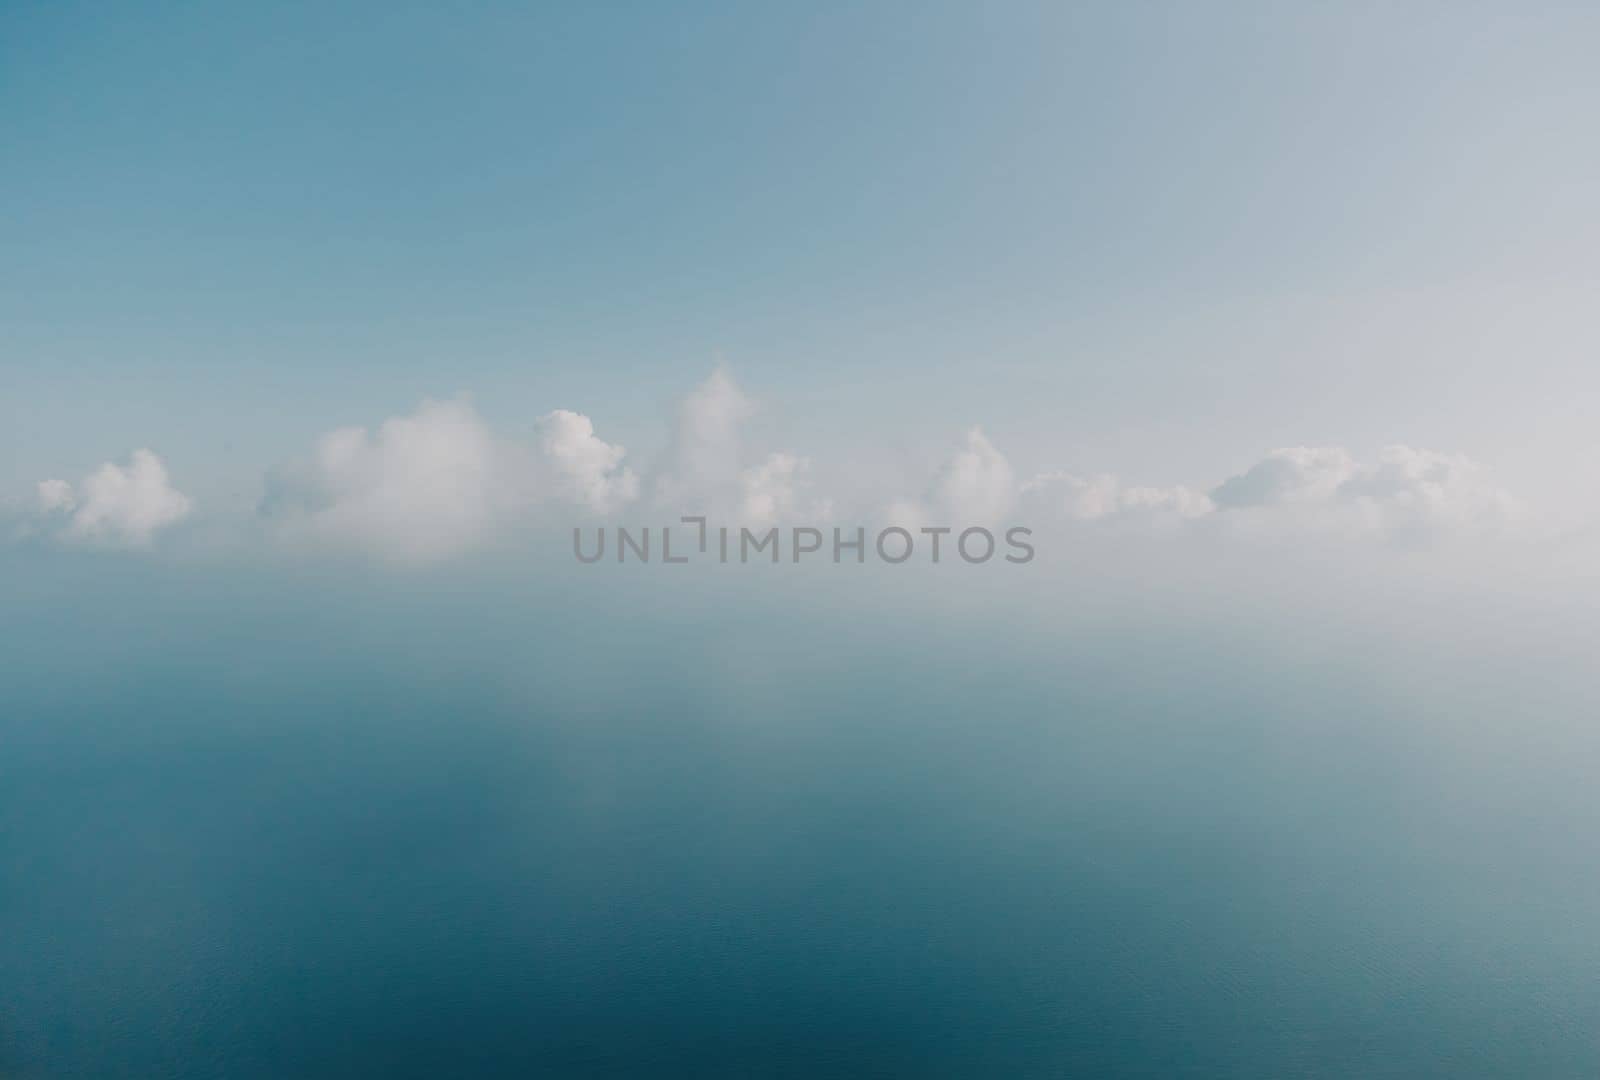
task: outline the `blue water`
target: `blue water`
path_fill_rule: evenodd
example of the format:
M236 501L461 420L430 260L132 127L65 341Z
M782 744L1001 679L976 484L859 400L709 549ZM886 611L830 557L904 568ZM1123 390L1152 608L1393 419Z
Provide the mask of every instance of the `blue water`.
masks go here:
M1600 860L1592 795L1593 743L1560 691L1474 676L1449 655L1381 663L1355 643L1295 659L1262 636L1167 620L1047 624L880 610L830 618L826 604L776 620L725 605L690 611L531 585L303 581L41 559L7 568L0 720L0 1074L7 1077L936 1076L1594 1076L1600 1065Z

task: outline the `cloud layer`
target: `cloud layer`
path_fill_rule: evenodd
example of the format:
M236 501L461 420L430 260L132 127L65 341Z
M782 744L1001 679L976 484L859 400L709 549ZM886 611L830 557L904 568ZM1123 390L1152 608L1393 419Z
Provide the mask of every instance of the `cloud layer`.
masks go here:
M1102 527L1156 529L1201 528L1267 536L1294 532L1363 535L1414 541L1451 533L1497 531L1521 516L1517 502L1469 459L1401 445L1386 447L1366 463L1343 447L1293 447L1273 450L1244 471L1226 479L1207 492L1183 486L1131 485L1108 473L1088 476L1063 470L1045 471L1019 482L1006 457L975 427L940 467L922 498L891 502L885 516L901 524L992 524L1009 515L1027 524L1078 523Z
M631 515L654 520L698 513L731 525L814 524L837 519L833 502L815 490L810 459L793 450L753 445L748 426L759 407L720 367L683 398L667 448L643 478L628 462L625 447L601 438L591 417L568 408L546 412L506 435L496 434L468 399L424 400L412 413L389 418L373 429L346 426L323 435L307 454L268 470L257 515L273 540L294 549L347 550L398 563L423 563L456 556L504 540L526 525ZM1467 458L1397 444L1364 461L1342 446L1278 448L1208 489L1128 483L1115 475L1054 469L1023 477L984 430L967 430L942 460L930 463L920 494L849 508L853 520L961 527L975 525L1166 531L1204 530L1249 538L1319 534L1416 540L1501 529L1519 518L1518 504ZM55 478L38 483L26 531L66 542L141 548L190 513L190 499L175 488L160 457L141 448L121 464L107 462L75 486Z
M467 400L425 401L411 414L386 420L374 431L356 427L335 430L320 438L311 454L270 470L260 511L276 539L291 546L367 552L394 563L427 563L482 548L540 520L617 515L638 504L646 485L627 463L625 447L601 439L588 415L562 408L537 417L526 437L498 437ZM794 520L826 520L831 507L811 494L809 460L788 451L759 451L749 446L744 429L757 407L720 368L684 398L669 450L650 478L651 511L670 514L706 514L728 522L762 525Z

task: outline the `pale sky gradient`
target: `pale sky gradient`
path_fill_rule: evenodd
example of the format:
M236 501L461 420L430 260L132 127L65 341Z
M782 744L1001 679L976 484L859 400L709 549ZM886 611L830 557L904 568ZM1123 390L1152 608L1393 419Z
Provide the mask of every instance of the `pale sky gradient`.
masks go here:
M668 449L675 403L723 359L757 402L764 441L811 457L820 484L906 483L979 424L1021 471L1113 472L1139 483L1211 486L1280 446L1345 445L1364 456L1397 441L1475 458L1525 498L1562 507L1595 502L1600 165L1597 13L1580 5L992 5L903 3L612 9L563 6L303 5L122 8L17 3L0 15L0 491L17 498L43 477L76 477L148 445L205 508L250 508L262 497L262 476L331 430L408 413L422 400L468 392L494 427L531 440L536 418L564 408L591 416L600 435L650 462Z

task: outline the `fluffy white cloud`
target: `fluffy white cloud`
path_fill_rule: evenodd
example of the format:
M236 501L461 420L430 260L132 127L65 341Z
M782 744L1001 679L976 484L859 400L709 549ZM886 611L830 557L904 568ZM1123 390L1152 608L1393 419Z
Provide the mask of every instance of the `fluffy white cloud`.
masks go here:
M1342 447L1293 447L1274 450L1239 475L1228 478L1208 493L1184 486L1130 486L1110 474L1084 475L1063 471L1041 473L1019 485L1005 456L975 427L941 468L921 499L900 500L889 506L888 519L909 527L930 524L996 524L1008 517L1036 527L1067 521L1163 530L1212 522L1237 534L1262 536L1315 533L1413 538L1499 526L1517 515L1516 503L1468 459L1402 446L1389 447L1365 464Z
M608 513L632 501L638 496L639 480L632 470L622 465L626 450L620 445L608 444L596 436L594 426L589 417L569 410L555 410L539 420L540 449L554 488L563 496L597 513Z
M977 426L967 431L960 446L940 468L929 488L920 499L900 499L890 505L887 516L890 520L907 527L923 525L958 526L999 524L1016 503L1018 490L1013 470L1008 460L990 441Z
M1356 471L1356 463L1348 451L1339 447L1323 448L1293 447L1276 449L1245 472L1226 480L1212 491L1212 497L1218 507L1223 509L1323 502L1336 497L1340 489Z
M1248 470L1223 482L1211 494L1218 508L1256 528L1275 529L1285 528L1350 533L1373 533L1413 539L1446 532L1489 529L1504 525L1518 515L1518 505L1506 492L1493 484L1478 465L1466 458L1398 445L1384 448L1372 462L1360 463L1345 448L1288 448L1276 450Z
M387 419L374 434L361 427L340 428L321 437L311 457L270 471L261 513L275 522L282 537L292 542L369 550L400 562L424 562L474 547L486 537L494 514L501 461L495 442L485 423L467 401L424 401L412 415Z
M37 500L41 511L46 514L70 512L76 504L76 497L69 483L58 479L49 479L37 483Z
M426 400L411 414L387 419L373 432L361 427L340 428L321 437L310 456L269 471L260 514L271 522L279 539L297 545L364 551L399 563L427 563L484 547L543 504L558 503L601 514L614 511L638 496L638 477L622 463L626 451L597 437L591 418L569 410L550 411L535 422L536 441L530 446L497 437L469 402Z
M626 449L601 438L589 416L563 408L540 415L523 442L497 437L468 401L425 401L412 413L387 419L375 429L345 427L322 436L308 456L270 470L259 512L277 537L292 544L352 549L400 562L426 562L474 549L525 523L615 513L637 501L644 484L625 461ZM934 470L922 495L890 504L887 518L909 527L1072 523L1126 529L1201 529L1219 535L1298 538L1319 534L1415 539L1498 527L1520 516L1517 504L1470 459L1406 446L1390 446L1365 463L1340 446L1278 448L1207 492L1181 486L1130 486L1113 475L1051 471L1021 482L1014 467L980 428L973 427ZM649 485L655 512L703 515L730 524L772 525L830 520L833 506L813 493L810 460L788 451L752 452L745 430L756 408L725 370L718 369L683 400L673 438ZM7 510L11 534L113 545L141 546L190 512L190 499L173 487L163 462L148 450L137 450L124 464L106 463L76 486L55 478L40 482L23 513ZM883 505L868 491L861 506Z
M1015 500L1015 481L1013 471L1007 459L986 437L980 428L974 427L967 432L963 446L947 463L936 481L930 494L930 502L935 511L943 511L954 520L977 523L998 521L1012 506Z
M737 492L743 464L742 426L754 413L754 405L723 368L719 368L682 400L671 445L665 462L655 476L653 485L656 502L667 509L687 511L724 509Z
M744 470L740 477L740 495L739 520L754 525L769 525L781 522L803 520L823 521L831 517L831 505L826 499L815 499L810 495L809 460L788 453L778 452L772 454L760 465Z
M1374 462L1361 468L1342 485L1338 495L1367 511L1381 513L1386 527L1396 530L1491 527L1506 523L1519 515L1519 506L1509 494L1492 483L1481 467L1467 458L1399 445L1385 448Z
M1022 505L1029 516L1037 515L1042 522L1063 518L1078 521L1102 521L1114 519L1135 519L1151 521L1182 521L1201 517L1213 511L1212 499L1203 493L1179 486L1169 487L1126 486L1109 473L1086 477L1063 471L1041 473L1021 486Z
M65 540L111 546L141 547L148 545L157 533L187 516L191 508L191 500L173 487L162 459L146 448L133 451L126 465L106 462L82 481L77 491L67 482L52 478L39 483L36 490L38 510L48 523L54 524L53 534Z
M831 502L812 495L809 460L787 451L772 452L763 457L751 453L744 428L757 411L754 403L721 367L682 400L670 449L652 484L656 506L669 513L696 513L751 524L775 524L781 521L827 520L831 513Z
M1009 461L977 427L967 432L961 445L941 467L926 493L918 500L899 500L889 507L888 518L905 526L932 524L955 526L1002 524L1009 516L1021 524L1043 525L1060 521L1093 522L1134 519L1149 524L1198 518L1212 511L1212 502L1206 494L1181 487L1162 488L1125 485L1112 475L1083 476L1065 471L1046 472L1020 484Z

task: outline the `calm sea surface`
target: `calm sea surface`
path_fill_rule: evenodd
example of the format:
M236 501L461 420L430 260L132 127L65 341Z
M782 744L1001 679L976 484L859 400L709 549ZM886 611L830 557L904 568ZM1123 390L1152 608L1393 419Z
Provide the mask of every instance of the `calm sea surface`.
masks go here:
M1414 673L1354 651L1293 661L1218 633L1127 624L1051 631L876 614L843 619L573 607L571 595L410 595L188 582L165 570L139 578L50 564L8 569L0 702L0 1074L7 1077L874 1076L1586 1077L1600 1073L1600 852L1587 721L1549 684L1486 693L1447 656Z

